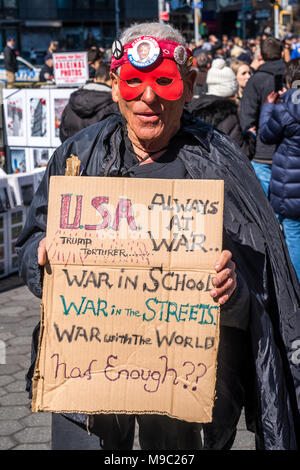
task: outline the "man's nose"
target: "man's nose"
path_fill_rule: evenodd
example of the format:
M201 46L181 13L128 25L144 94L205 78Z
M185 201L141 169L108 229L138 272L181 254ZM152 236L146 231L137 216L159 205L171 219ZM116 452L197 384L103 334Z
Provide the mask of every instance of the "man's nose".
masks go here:
M141 97L141 100L145 102L150 103L156 100L157 96L156 94L151 87L151 86L147 85Z

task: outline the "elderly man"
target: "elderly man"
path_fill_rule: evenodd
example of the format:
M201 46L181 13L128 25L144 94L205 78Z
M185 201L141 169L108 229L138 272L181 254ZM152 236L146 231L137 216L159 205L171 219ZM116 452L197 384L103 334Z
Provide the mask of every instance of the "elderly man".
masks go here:
M180 34L169 25L151 23L132 26L124 31L120 41L113 43L111 70L113 100L119 104L121 115L114 115L81 131L56 150L48 166L43 180L32 203L26 224L17 244L20 257L20 274L34 294L41 298L42 290L42 267L46 261L45 236L49 177L65 173L66 159L72 154L78 155L82 165L82 176L122 176L140 178L195 179L221 179L225 181L224 230L223 250L217 262L212 298L221 305L220 338L215 402L212 423L201 425L155 415L138 415L139 438L142 449L231 449L242 407L246 405L248 424L256 434L257 447L261 449L295 449L298 412L295 389L299 386L299 371L297 367L299 328L299 286L277 223L248 160L227 136L183 112L184 104L192 99L195 72L191 70L192 56ZM135 417L126 415L95 415L91 417L77 414L53 415L53 449L86 449L97 448L97 435L102 449L130 449L133 444ZM137 45L146 40L154 46L145 66L134 59ZM33 362L27 378L29 390L37 347L38 326L33 333ZM94 435L87 439L86 425ZM204 445L201 440L200 429L204 428Z

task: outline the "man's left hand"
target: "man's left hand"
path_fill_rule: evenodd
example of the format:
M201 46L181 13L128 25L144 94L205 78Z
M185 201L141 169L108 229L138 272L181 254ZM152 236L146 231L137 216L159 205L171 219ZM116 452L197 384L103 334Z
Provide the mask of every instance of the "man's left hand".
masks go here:
M211 297L217 302L221 305L225 304L230 297L233 293L236 288L237 284L237 280L235 268L235 263L231 260L232 256L231 252L227 250L222 251L220 258L216 263L215 268L218 274L213 278L212 282L214 287L210 292Z

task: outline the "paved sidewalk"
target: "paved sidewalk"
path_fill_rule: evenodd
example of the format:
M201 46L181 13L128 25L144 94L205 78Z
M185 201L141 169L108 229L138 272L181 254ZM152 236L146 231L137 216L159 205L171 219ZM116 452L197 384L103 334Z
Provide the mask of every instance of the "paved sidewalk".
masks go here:
M31 337L34 326L38 323L40 316L40 304L39 299L35 298L24 285L20 286L20 282L16 276L0 280L0 348L4 341L6 352L6 362L3 366L0 362L0 450L12 449L17 450L49 450L51 436L50 425L51 413L31 413L30 408L30 401L25 390L25 376L30 363ZM254 450L254 435L246 430L244 416L242 416L238 427L238 433L233 448L237 450ZM134 448L139 449L136 439Z

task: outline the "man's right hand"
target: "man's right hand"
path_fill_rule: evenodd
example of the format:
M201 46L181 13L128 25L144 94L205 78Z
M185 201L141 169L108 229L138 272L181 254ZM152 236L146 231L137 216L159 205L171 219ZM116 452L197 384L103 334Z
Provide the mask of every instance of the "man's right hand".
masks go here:
M38 263L40 266L44 266L45 265L47 260L46 241L46 237L40 241L38 248Z

